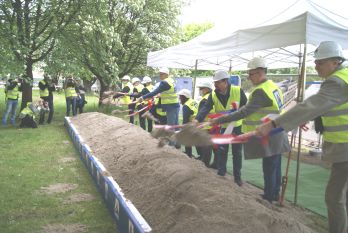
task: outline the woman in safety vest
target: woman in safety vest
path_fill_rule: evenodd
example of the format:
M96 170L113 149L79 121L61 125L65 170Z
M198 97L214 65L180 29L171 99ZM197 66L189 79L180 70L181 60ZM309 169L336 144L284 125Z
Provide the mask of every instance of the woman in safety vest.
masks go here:
M196 147L198 155L200 156L200 158L204 164L208 167L215 169L217 169L217 157L216 150L211 146L206 146L202 147ZM200 94L202 98L199 102L198 105L198 112L203 109L207 101L209 96L213 90L213 86L212 81L208 80L206 80L196 85L199 89ZM215 130L210 126L207 126L202 129L207 130L208 133L212 133L211 130ZM213 162L214 163L210 164L212 153L213 150L214 152L214 157ZM210 113L214 114L215 112L214 108L208 113ZM208 121L209 119L207 116L204 120L204 121Z

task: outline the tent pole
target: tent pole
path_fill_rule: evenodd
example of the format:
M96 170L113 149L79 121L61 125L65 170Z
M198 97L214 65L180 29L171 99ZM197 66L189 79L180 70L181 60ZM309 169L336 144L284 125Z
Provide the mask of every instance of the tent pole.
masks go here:
M193 83L192 96L194 99L195 95L196 83L197 74L198 60L199 59L196 59L195 64L195 68L193 78Z
M304 49L303 53L301 69L299 79L300 77L298 87L299 87L298 92L297 102L302 102L304 99L305 90L306 74L306 56L307 44L304 44ZM296 170L295 189L294 200L294 204L297 205L298 189L299 176L300 162L301 145L302 137L302 131L300 127L299 128L298 148L297 155L297 165Z

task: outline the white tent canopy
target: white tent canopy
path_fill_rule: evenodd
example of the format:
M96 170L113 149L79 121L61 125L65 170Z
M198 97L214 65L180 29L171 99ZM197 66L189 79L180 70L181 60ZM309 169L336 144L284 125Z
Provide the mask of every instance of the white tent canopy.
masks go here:
M160 67L164 66L172 68L207 70L226 69L241 70L246 69L246 64L253 56L263 56L267 59L271 68L291 67L298 66L303 50L303 45L307 44L307 61L311 61L313 52L315 48L321 41L332 40L341 44L344 49L348 49L348 19L347 19L317 5L311 1L299 0L278 15L256 27L238 30L230 33L227 29L213 28L201 35L187 42L162 50L148 53L148 58L147 65L153 67Z

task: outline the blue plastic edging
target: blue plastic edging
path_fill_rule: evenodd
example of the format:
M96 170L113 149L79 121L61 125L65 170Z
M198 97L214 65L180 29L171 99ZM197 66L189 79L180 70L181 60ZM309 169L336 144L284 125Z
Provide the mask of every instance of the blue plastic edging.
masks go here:
M123 233L147 233L152 231L151 227L148 224L143 218L139 212L135 207L124 195L120 187L112 177L107 175L107 171L102 163L97 158L93 156L91 151L88 145L84 143L76 128L71 123L69 118L66 116L64 122L76 148L78 149L81 159L84 163L90 174L94 178L95 183L102 195L118 226L118 229Z

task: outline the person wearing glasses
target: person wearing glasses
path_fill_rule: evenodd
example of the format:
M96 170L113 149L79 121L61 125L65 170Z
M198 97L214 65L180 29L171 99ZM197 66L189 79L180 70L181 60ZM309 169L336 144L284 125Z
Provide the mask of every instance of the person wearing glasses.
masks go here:
M248 78L252 83L254 87L249 96L247 104L240 108L236 112L217 118L211 120L211 124L220 124L239 120L243 118L242 131L244 134L255 130L258 125L262 123L263 118L270 114L281 114L284 102L281 90L278 87L273 81L267 79L267 64L265 59L260 57L256 57L248 62ZM259 139L252 139L244 144L244 155L245 159L251 159L262 158L262 164L264 179L264 192L261 197L271 203L279 200L280 189L281 185L281 154L289 151L290 148L286 132L282 132L269 137L268 145L263 145Z
M271 122L265 123L256 128L256 132L261 136L266 135L274 128L282 128L287 132L306 122L321 116L323 125L323 160L332 163L330 177L326 189L325 199L328 211L329 233L347 233L348 193L348 69L341 64L346 60L343 55L342 48L339 44L333 41L323 41L314 52L315 62L315 68L319 76L325 79L318 93L308 98Z

